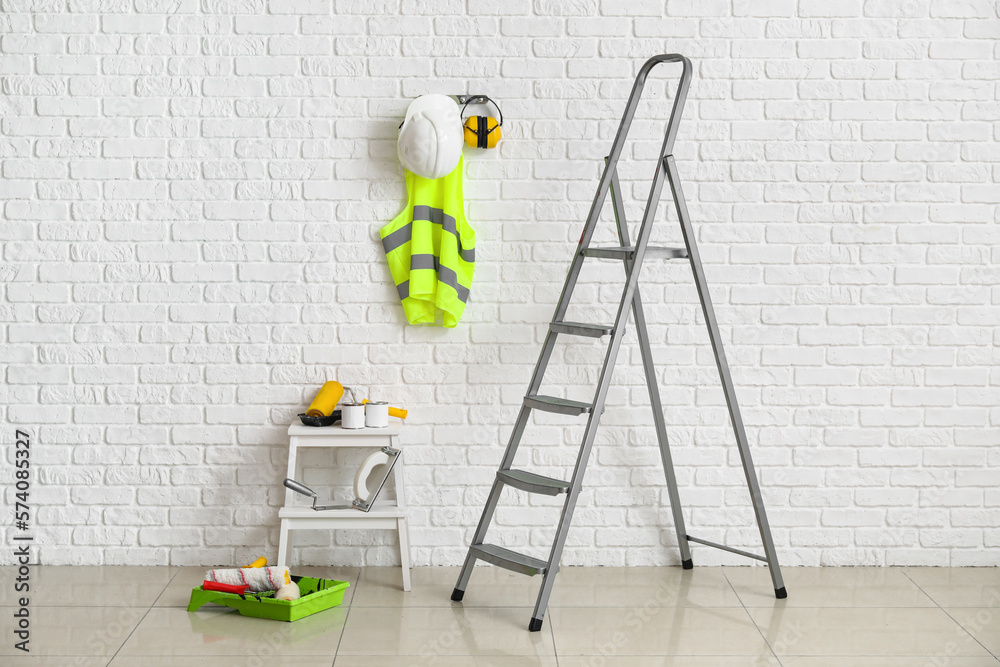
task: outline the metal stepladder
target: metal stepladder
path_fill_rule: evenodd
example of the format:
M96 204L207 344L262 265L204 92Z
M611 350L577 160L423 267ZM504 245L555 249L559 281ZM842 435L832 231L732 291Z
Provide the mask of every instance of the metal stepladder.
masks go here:
M528 630L540 630L600 420L630 309L634 319L683 568L693 568L689 542L710 546L767 563L777 598L787 597L730 372L672 152L691 77L691 62L680 54L662 54L648 60L637 75L581 237L508 444L451 599L461 602L477 559L526 575L544 575ZM718 368L765 554L755 554L687 535L675 477L638 284L641 265L647 256L667 259L688 258L691 267ZM616 168L649 71L660 63L681 63L683 68L635 246L630 241ZM549 496L567 495L547 562L484 541L504 486ZM570 482L511 468L532 409L570 415L589 415L583 439ZM588 403L538 394L558 334L592 337L611 336L593 401ZM563 321L585 257L622 260L627 278L613 326ZM647 248L664 180L669 183L685 244L684 248ZM621 246L606 248L589 247L608 192L611 196Z

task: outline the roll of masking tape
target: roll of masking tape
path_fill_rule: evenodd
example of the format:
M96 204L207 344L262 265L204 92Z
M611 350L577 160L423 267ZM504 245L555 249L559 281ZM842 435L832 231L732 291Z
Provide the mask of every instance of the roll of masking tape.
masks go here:
M368 499L370 493L376 490L386 475L385 466L389 465L389 456L381 450L368 456L356 473L354 481L354 491L356 498L363 500Z
M341 423L342 428L347 429L361 429L365 427L365 406L361 403L342 403L341 408L342 412Z
M371 428L388 428L389 407L387 402L375 401L377 402L369 401L365 403L365 426Z

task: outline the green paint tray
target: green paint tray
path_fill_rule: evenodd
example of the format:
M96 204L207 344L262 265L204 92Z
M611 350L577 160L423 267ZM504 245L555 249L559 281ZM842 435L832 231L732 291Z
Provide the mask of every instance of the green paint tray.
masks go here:
M192 613L208 603L218 604L236 609L243 616L291 622L324 610L341 605L346 591L350 584L344 581L298 576L290 577L297 583L302 596L296 600L273 600L274 590L255 594L249 592L242 596L237 594L215 591L204 591L201 586L193 588L187 610Z

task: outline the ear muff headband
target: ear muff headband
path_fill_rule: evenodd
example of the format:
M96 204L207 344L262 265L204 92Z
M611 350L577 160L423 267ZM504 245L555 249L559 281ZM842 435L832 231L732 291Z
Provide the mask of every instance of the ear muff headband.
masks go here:
M482 116L477 116L477 141L478 147L482 148L488 145L489 132L488 127L488 117Z

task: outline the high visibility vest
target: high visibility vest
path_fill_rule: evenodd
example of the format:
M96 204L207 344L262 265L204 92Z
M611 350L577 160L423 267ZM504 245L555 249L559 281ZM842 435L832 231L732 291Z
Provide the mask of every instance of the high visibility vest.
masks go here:
M475 259L475 232L465 219L463 193L463 159L448 176L437 179L426 179L406 170L407 204L401 213L391 222L380 229L380 236L394 282L408 321L412 324L436 324L439 311L444 327L455 327L463 314L472 283Z

